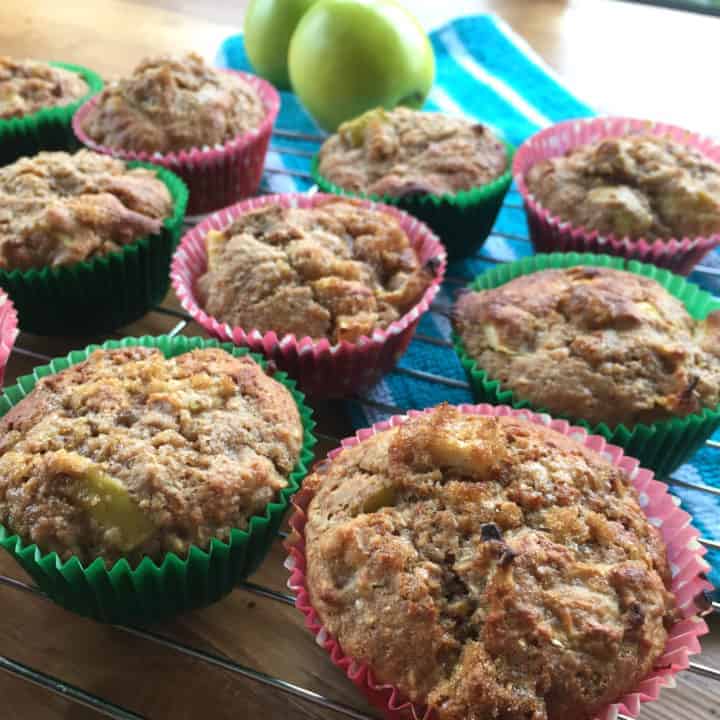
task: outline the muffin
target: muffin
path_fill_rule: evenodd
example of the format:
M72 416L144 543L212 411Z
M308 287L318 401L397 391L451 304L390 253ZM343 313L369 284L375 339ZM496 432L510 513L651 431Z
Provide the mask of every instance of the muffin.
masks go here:
M0 284L15 301L23 330L44 335L92 334L110 331L139 319L166 296L170 258L179 237L187 204L187 190L181 180L165 169L142 163L129 163L85 150L72 155L63 152L39 154L0 168Z
M486 126L466 119L435 112L421 112L398 106L389 112L381 108L372 110L353 120L343 123L338 130L323 143L319 155L318 171L328 180L346 190L370 195L400 198L407 195L440 195L451 194L488 184L502 175L508 167L506 146Z
M81 75L57 66L32 60L18 60L5 56L0 56L0 119L20 118L43 109L68 105L78 100L88 93L90 88Z
M528 170L526 180L528 189L540 204L559 219L590 231L622 237L656 239L692 237L720 232L720 165L697 150L667 137L628 135L623 137L606 138L596 142L574 148L565 154L539 162Z
M257 91L239 75L215 71L198 54L190 52L180 57L165 55L144 59L129 76L109 85L84 120L83 129L92 140L107 147L133 151L168 153L194 148L213 147L259 127L265 115L263 103Z
M542 130L525 141L514 157L512 174L524 202L531 241L538 252L589 252L613 255L649 263L686 276L713 248L720 246L720 143L669 124L622 117L603 117L566 121Z
M275 202L239 215L228 227L207 233L207 270L196 282L203 309L221 322L236 327L318 340L326 338L333 344L344 342L356 343L360 338L387 327L416 305L433 280L433 270L424 266L397 218L381 210L369 208L353 201L329 198L310 207L295 207Z
M99 556L108 564L124 557L134 566L146 555L159 563L168 552L185 558L192 546L207 550L212 537L228 542L232 528L246 530L251 516L261 514L288 484L288 477L299 460L304 431L294 399L285 387L273 379L249 356L235 357L220 348L199 349L168 359L156 348L130 347L116 350L97 350L84 362L45 378L0 420L0 522L26 542L36 544L43 553L56 552L63 562L74 556L86 566Z
M257 192L261 178L272 129L280 107L279 95L271 85L260 78L246 73L212 69L194 52L178 57L163 55L142 61L129 76L110 85L104 93L83 105L73 119L73 129L79 140L90 149L128 160L150 161L176 172L188 186L190 193L188 213L203 214L232 204Z
M465 293L455 308L455 326L468 355L493 378L522 399L558 415L580 418L592 424L605 423L610 427L650 423L701 412L703 408L716 408L720 402L720 311L713 312L701 321L691 317L683 303L652 279L612 268L582 266L559 269L551 269L520 276L494 289Z
M344 397L371 386L395 366L412 339L419 320L429 308L440 287L446 267L445 248L427 226L395 208L363 200L346 200L323 193L291 193L251 198L212 215L186 233L172 260L171 280L181 306L209 335L264 355L296 381L303 392L319 397Z
M172 214L172 198L166 185L157 177L157 173L145 168L128 168L123 161L83 150L73 155L62 152L40 154L31 158L23 158L10 165L0 168L0 269L7 270L52 267L72 264L116 251L144 236L157 234L162 229L162 221Z
M589 720L602 708L636 687L662 655L676 613L670 588L670 571L660 534L646 518L625 472L576 442L551 429L512 417L484 417L443 406L348 446L307 479L302 492L311 498L304 512L304 590L326 638L330 635L357 675L367 666L378 686L391 685L414 704L420 717L428 705L438 720L496 717L506 720Z
M72 131L72 118L81 103L102 89L103 81L98 75L85 67L64 63L21 60L0 56L0 166L11 163L21 157L32 156L42 151L76 150L78 143Z
M155 622L218 601L259 567L276 538L291 496L296 493L313 455L312 412L286 375L269 370L260 356L250 356L245 349L197 337L144 337L95 344L36 368L0 396L3 431L0 465L0 546L15 559L49 598L68 610L105 622L131 624Z
M490 231L510 181L509 166L510 148L484 125L462 118L399 107L389 111L378 108L340 126L337 132L324 142L314 164L315 179L323 190L370 197L400 206L429 224L447 245L451 258L473 254Z

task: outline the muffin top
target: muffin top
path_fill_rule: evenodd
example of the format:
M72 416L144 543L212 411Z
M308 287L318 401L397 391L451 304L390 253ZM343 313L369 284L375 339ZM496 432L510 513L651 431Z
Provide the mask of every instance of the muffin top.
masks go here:
M81 76L73 72L41 62L32 60L17 60L4 56L0 56L0 119L6 119L25 116L46 108L68 105L84 96L89 90L88 86Z
M503 143L485 126L462 118L398 107L393 110L375 109L341 125L336 133L325 141L320 151L318 169L323 176L343 189L368 194L402 197L417 194L451 194L488 184L507 170L507 152Z
M549 212L574 226L622 237L654 239L664 239L700 236L720 232L720 166L695 149L665 137L631 135L624 137L607 139L577 148L564 155L540 162L529 170L526 179L529 192Z
M354 342L378 328L383 328L400 317L419 301L432 279L430 270L423 268L406 234L394 216L376 209L368 209L353 201L329 198L311 208L285 207L274 203L243 214L223 231L210 231L207 236L208 270L198 280L198 290L206 312L230 326L318 339L327 338L334 343L345 341Z
M675 607L668 586L670 573L659 533L646 519L624 472L563 435L520 419L471 416L449 406L444 406L373 436L320 466L303 484L314 494L306 513L306 582L312 604L324 626L350 657L368 664L378 682L391 684L416 703L433 707L439 720L498 718L505 720L589 720L598 709L634 687L663 652Z
M191 544L207 549L211 538L228 539L232 528L246 529L250 516L261 513L285 486L300 454L303 430L297 407L288 389L269 377L251 357L235 357L220 349L195 350L167 360L157 349L133 347L110 351L96 350L88 360L44 379L0 421L0 522L45 552L56 551L64 560L73 555L87 563L100 556L111 562L123 556L134 562L147 555L159 561L167 551L185 555Z
M521 276L497 288L463 295L455 306L455 324L467 352L492 379L499 380L503 389L511 389L517 399L524 399L553 413L607 425L650 423L713 408L720 402L720 310L699 321L692 318L683 304L654 280L631 273L602 267L573 267L565 269L547 270Z
M261 98L252 86L239 76L228 72L220 72L208 66L200 56L194 53L188 53L179 58L165 55L143 60L134 70L131 76L110 84L99 97L97 104L87 116L83 128L90 138L103 145L124 150L164 153L220 145L229 140L259 127L266 114Z
M73 155L62 152L44 152L0 168L0 268L9 270L68 265L114 251L147 235L159 232L164 218L172 213L172 200L166 185L156 177L155 172L144 168L128 169L123 161L83 150Z

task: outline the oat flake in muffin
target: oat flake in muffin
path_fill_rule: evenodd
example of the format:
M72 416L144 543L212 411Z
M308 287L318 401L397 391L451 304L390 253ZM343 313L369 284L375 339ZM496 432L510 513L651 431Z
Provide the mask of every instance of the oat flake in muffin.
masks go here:
M451 194L488 184L507 170L507 151L504 144L485 126L460 118L437 113L427 113L399 107L391 111L376 109L343 124L322 146L319 157L319 173L328 180L345 190L383 196L401 197L413 194Z
M150 170L142 168L128 169L123 161L84 150L73 155L62 152L44 152L0 168L0 268L9 270L37 268L72 264L114 251L145 236L159 232L164 218L171 214L172 200L166 185Z
M269 376L249 356L235 357L220 349L196 350L167 360L159 350L133 347L93 353L88 360L44 379L0 421L0 523L46 552L56 551L63 560L75 555L85 564L100 556L110 563L124 556L135 564L143 555L159 560L170 550L184 557L191 544L207 549L211 538L228 539L231 528L246 529L250 516L261 513L286 484L299 457L304 429L290 391Z
M83 128L87 135L99 144L123 150L166 153L218 145L257 128L265 116L265 110L260 96L245 80L236 75L211 69L196 53L188 53L180 57L164 55L143 60L129 77L118 80L107 87L100 96L95 107L88 115Z
M565 155L540 162L529 170L526 179L529 192L548 211L562 220L591 231L634 239L666 239L702 236L720 232L720 166L695 149L668 138L642 135L630 135L625 137L607 139L576 148Z
M591 266L540 271L517 278L494 289L465 293L455 307L455 324L467 353L491 379L500 381L502 388L512 390L517 400L527 400L548 412L611 426L650 423L714 408L720 403L720 312L713 312L701 322L692 318L683 304L655 281L633 273Z
M380 210L367 208L354 201L331 198L311 208L287 208L274 203L242 214L228 228L207 234L208 271L199 278L197 289L205 310L220 321L236 327L316 339L327 338L336 343L344 340L353 342L377 328L383 328L399 318L418 302L432 279L432 274L422 266L406 234L395 217Z
M581 445L552 430L515 418L476 416L445 405L367 439L320 466L303 484L314 496L309 505L305 530L306 586L320 621L349 657L369 666L377 682L393 685L419 706L431 705L438 720L589 720L602 708L636 686L664 650L668 630L675 617L669 569L660 535L645 517L625 473Z
M0 56L0 119L19 118L39 111L45 108L57 107L67 105L83 97L89 89L82 77L71 71L42 62L31 60L17 60L4 56Z

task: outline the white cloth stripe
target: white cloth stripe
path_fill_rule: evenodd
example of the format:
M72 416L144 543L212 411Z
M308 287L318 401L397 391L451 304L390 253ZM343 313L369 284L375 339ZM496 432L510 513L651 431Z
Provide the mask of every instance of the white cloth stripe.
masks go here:
M532 122L542 127L548 127L553 122L531 105L512 88L483 68L469 53L455 30L452 26L449 26L438 35L455 61L480 82L490 87L500 96L514 107L520 113Z
M438 85L434 85L429 94L428 98L443 111L450 114L477 119L472 116L453 100L442 87Z
M300 188L299 184L293 177L279 173L265 173L265 178L269 187L273 193L278 193L297 192ZM280 153L273 151L268 151L266 158L266 165L275 168L285 168L286 166Z
M444 340L450 340L452 333L452 326L450 320L445 316L434 313L431 316L433 324Z
M493 15L493 21L497 28L507 39L512 44L532 62L538 67L540 71L550 77L564 90L575 97L582 99L579 95L569 88L567 81L563 78L545 61L540 56L527 42L524 38L517 33L502 19Z

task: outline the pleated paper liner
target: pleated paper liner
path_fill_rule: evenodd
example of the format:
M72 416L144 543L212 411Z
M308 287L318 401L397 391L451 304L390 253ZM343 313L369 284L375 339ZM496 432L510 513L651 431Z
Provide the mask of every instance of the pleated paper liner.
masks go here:
M280 108L280 97L273 86L257 76L237 71L223 70L223 72L239 76L256 90L264 105L266 114L260 126L214 147L192 148L178 152L166 153L127 150L104 145L96 142L86 134L83 128L86 119L101 98L96 97L82 105L73 119L73 129L76 136L83 144L92 150L128 161L138 161L149 162L167 168L181 177L188 187L190 195L187 212L191 215L205 214L232 204L257 192L262 176L266 154L275 121Z
M706 551L698 541L699 533L690 524L690 516L675 505L666 485L654 479L652 472L640 467L636 459L626 456L620 448L607 444L602 437L587 434L586 429L569 425L566 421L504 406L478 405L464 405L459 408L466 413L490 416L517 416L534 423L545 425L580 442L626 472L639 494L640 503L649 520L660 530L665 543L672 572L672 589L682 618L670 630L664 654L657 660L656 667L635 689L598 713L595 720L614 720L619 712L635 717L639 713L641 703L657 700L662 687L673 686L675 675L688 667L690 657L701 652L699 637L708 632L707 624L698 616L702 609L696 605L695 599L713 586L701 575L709 568L703 557ZM288 585L295 596L296 607L303 613L306 625L319 645L327 651L331 660L389 720L431 720L437 716L432 709L410 702L396 686L377 681L369 665L346 655L338 641L324 628L318 615L313 608L306 583L305 536L306 513L313 496L310 490L301 490L293 500L294 512L290 519L291 534L286 543L289 554L286 564L291 574ZM358 432L355 436L343 440L340 447L328 453L331 460L346 447L357 445L369 436L386 430L428 410L408 412L408 416L396 416Z
M438 195L426 194L416 194L400 197L373 195L346 190L331 182L319 172L319 154L312 158L311 173L315 182L323 192L367 199L397 207L424 222L438 235L446 248L449 262L473 256L485 242L490 233L512 180L512 174L510 168L515 148L506 143L508 169L500 176L488 184L453 194Z
M580 418L554 413L558 417L564 417L587 428L590 432L604 436L608 442L624 448L626 452L637 458L643 466L651 469L660 477L666 477L698 451L720 424L720 405L698 413L648 424L639 423L630 427L621 424L611 428L604 424L592 425ZM498 287L519 276L551 268L563 268L581 265L608 267L627 271L653 279L682 302L691 316L696 319L703 319L711 312L720 309L720 303L709 293L679 276L655 266L621 258L597 254L556 253L537 255L495 267L480 275L468 286L470 290L484 290ZM456 351L467 374L476 400L496 404L509 404L516 408L529 408L539 413L547 410L515 395L510 389L504 389L499 381L492 378L468 355L460 337L456 333L453 338Z
M145 167L157 172L157 176L167 186L172 198L172 215L164 220L159 233L139 239L116 251L67 266L36 268L28 270L0 270L0 285L12 297L18 311L20 326L23 331L45 335L95 334L114 330L137 320L162 301L168 291L170 260L181 233L188 196L186 187L180 179L165 169L145 163L131 162L128 167Z
M72 118L77 109L94 95L102 90L103 82L99 75L84 67L67 63L49 62L52 66L62 68L79 74L88 85L88 91L82 98L63 106L46 108L26 116L18 118L0 119L0 166L9 164L21 157L34 155L41 151L71 151L80 146L72 130Z
M412 309L386 328L374 330L370 336L364 336L354 343L343 341L334 345L327 339L316 340L288 335L280 337L273 331L264 333L252 328L231 327L206 313L196 293L197 280L207 270L207 251L205 237L210 230L222 230L244 213L269 204L278 203L285 207L313 207L327 201L330 196L318 193L311 195L293 193L252 198L216 213L184 235L172 261L171 280L177 296L183 308L211 335L263 354L297 381L303 392L319 397L342 396L373 385L394 366L409 344L421 315L427 311L437 292L444 276L446 262L445 249L436 236L421 222L393 207L377 205L368 201L358 201L363 207L374 208L396 218L407 235L421 262L432 268L433 281Z
M313 457L314 444L312 410L304 404L304 397L284 373L276 373L273 377L290 391L299 409L304 430L303 444L299 461L289 477L289 485L280 491L276 500L268 504L263 514L251 516L247 529L232 529L229 540L212 539L207 551L193 545L185 558L169 552L159 565L147 556L134 568L123 558L108 568L100 557L86 567L75 557L63 562L54 552L46 554L35 544L27 543L0 524L0 543L31 576L43 592L64 608L101 621L116 623L148 622L169 618L179 613L211 604L231 592L236 583L259 567L276 536L291 497L299 488ZM30 392L40 378L57 372L83 361L98 347L108 349L131 346L157 347L169 358L199 348L220 347L236 356L246 355L248 350L209 339L165 336L153 337L146 336L107 342L70 353L67 357L54 359L47 365L35 368L33 374L19 378L17 384L7 389L0 399L0 416L4 414ZM253 354L254 359L265 368L265 360Z
M18 333L17 324L17 314L13 305L10 299L4 292L0 291L0 386L4 385L4 376L6 365Z
M619 117L604 118L600 117L562 122L537 133L523 143L515 154L512 173L524 201L532 243L538 252L586 252L601 253L633 259L667 268L681 275L688 275L708 252L720 245L720 232L706 237L691 237L660 239L622 238L611 235L603 236L599 232L577 227L552 214L533 198L525 182L525 176L532 166L546 159L560 156L575 148L607 138L615 138L630 134L669 138L698 151L716 163L720 162L720 146L717 142L672 125L644 120Z

